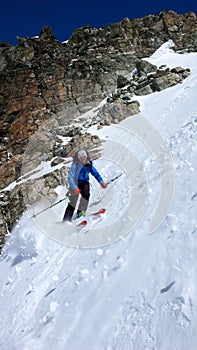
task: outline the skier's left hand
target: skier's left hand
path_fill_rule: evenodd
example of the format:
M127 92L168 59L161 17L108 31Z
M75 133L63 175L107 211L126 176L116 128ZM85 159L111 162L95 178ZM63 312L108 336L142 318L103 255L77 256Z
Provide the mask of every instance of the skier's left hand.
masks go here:
M79 188L75 188L77 189L74 189L74 193L77 195L81 194L80 193L80 189Z
M107 187L107 183L103 182L101 184L102 188L106 188Z

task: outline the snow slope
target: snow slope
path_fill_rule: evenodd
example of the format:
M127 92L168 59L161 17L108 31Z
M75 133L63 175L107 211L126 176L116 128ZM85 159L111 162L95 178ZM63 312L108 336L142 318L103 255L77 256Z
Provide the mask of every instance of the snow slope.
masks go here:
M89 129L105 139L108 151L96 164L100 172L108 180L121 170L124 174L105 191L94 187L91 205L98 197L100 201L97 206L107 206L107 214L94 228L95 222L90 222L90 230L81 234L80 241L90 239L88 248L77 248L76 240L68 246L62 235L56 237L56 232L61 230L61 223L58 230L54 228L54 220L60 221L66 204L65 202L50 210L43 219L45 230L52 230L48 237L43 233L39 223L29 218L29 213L25 213L14 229L3 251L0 261L0 295L1 299L0 334L0 350L44 350L52 347L59 350L178 350L195 349L197 342L196 326L197 322L197 262L196 258L197 242L196 204L197 198L196 162L197 148L196 128L197 124L197 106L196 102L197 80L197 53L180 55L170 50L170 43L166 43L148 60L157 65L166 64L170 67L178 66L189 67L192 73L183 83L161 92L139 98L142 109L142 117L156 129L165 141L173 160L174 173L170 177L164 172L164 190L169 189L167 180L174 182L171 205L168 212L156 230L150 234L149 228L152 216L158 203L158 199L163 185L160 165L152 151L153 145L143 143L138 135L131 132L131 118L127 119L119 125L106 127L99 131L94 128ZM125 221L129 207L132 213L132 218L128 220L130 229ZM107 241L99 241L100 232L106 232ZM135 192L135 179L139 186L140 198ZM138 173L133 175L137 168Z

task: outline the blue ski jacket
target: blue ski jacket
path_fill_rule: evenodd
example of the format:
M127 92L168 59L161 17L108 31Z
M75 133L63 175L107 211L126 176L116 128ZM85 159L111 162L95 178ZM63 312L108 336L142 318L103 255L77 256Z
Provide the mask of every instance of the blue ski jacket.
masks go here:
M88 182L89 180L89 174L91 173L100 184L103 183L103 180L101 176L94 166L93 165L92 161L90 161L85 165L83 165L79 160L78 164L74 163L71 166L68 176L68 182L69 186L72 190L76 190L74 189L78 188L78 184Z

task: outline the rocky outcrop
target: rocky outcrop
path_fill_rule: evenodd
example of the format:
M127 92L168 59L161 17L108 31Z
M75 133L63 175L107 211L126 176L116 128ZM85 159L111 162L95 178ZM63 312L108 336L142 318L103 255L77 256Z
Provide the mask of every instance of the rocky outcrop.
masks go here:
M157 91L161 91L182 82L186 78L190 75L190 69L184 69L181 67L174 67L172 70L165 66L157 67L144 60L138 60L136 63L136 68L130 76L129 78L123 71L122 75L119 75L119 83L118 87L111 95L107 100L109 102L113 102L118 98L122 100L125 104L129 105L134 103L133 97L139 95L145 95L150 94ZM134 112L131 111L130 115L139 113L135 109Z
M48 119L62 111L69 106L84 104L93 101L105 98L120 85L120 72L125 70L130 74L134 68L137 59L150 56L153 52L165 42L171 39L175 45L173 49L179 52L197 51L196 35L197 27L196 16L193 12L181 15L171 11L165 11L156 15L152 15L139 19L131 20L127 18L120 22L101 28L93 28L86 26L75 31L66 44L58 42L49 27L44 27L41 31L39 38L18 38L19 44L14 47L1 43L0 52L0 102L1 106L0 113L0 141L15 155L23 152L30 136ZM64 124L70 121L65 119Z
M14 187L14 189L10 191L4 191L1 195L1 213L5 226L1 225L1 216L0 219L0 227L2 226L2 235L8 232L13 228L13 226L22 214L24 212L30 208L31 206L40 201L47 200L49 201L49 205L54 201L58 194L53 190L60 184L65 185L65 182L63 183L67 176L67 171L65 167L60 170L56 170L52 173L47 174L41 177L34 180L28 180L25 182L20 183ZM31 212L29 212L29 216L31 216Z

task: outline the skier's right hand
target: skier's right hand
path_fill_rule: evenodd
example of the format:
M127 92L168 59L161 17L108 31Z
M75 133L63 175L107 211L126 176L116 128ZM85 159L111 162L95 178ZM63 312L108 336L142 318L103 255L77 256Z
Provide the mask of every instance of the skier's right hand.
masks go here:
M80 189L78 188L77 187L74 191L74 192L77 196L80 192Z

